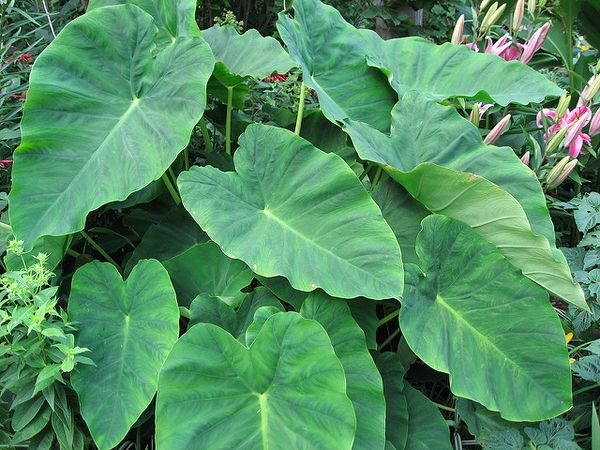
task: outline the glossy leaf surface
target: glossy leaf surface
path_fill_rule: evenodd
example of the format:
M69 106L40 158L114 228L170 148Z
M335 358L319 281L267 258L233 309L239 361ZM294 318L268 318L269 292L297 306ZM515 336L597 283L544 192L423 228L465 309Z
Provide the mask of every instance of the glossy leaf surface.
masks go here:
M450 374L452 391L457 395L477 401L491 410L499 411L505 419L519 421L548 419L571 408L571 378L564 333L545 292L525 277L501 256L495 246L487 242L463 222L435 214L423 220L423 229L417 240L417 253L421 260L422 273L415 265L407 265L406 289L400 313L400 324L403 334L413 351L432 368ZM522 398L535 398L536 402L523 402Z
M345 392L345 378L342 366L334 352L327 334L318 323L301 318L297 313L277 313L267 319L250 348L244 346L221 328L211 324L198 324L193 327L178 341L165 364L160 377L157 401L156 434L158 448L234 448L259 449L269 448L320 449L351 449L356 426L352 404Z
M122 200L159 177L188 143L191 131L203 113L206 93L205 86L213 67L213 58L207 44L199 37L179 36L161 50L155 49L157 28L152 17L134 5L119 5L94 9L70 23L39 57L32 72L22 125L23 141L15 153L11 197L11 223L16 234L29 248L38 236L68 234L83 228L87 213L108 202Z
M97 445L102 449L109 449L119 444L155 395L160 370L179 334L179 314L175 293L166 271L157 260L142 260L135 266L127 280L123 281L114 266L108 263L92 262L79 269L74 275L69 303L69 318L78 323L80 329L76 345L91 350L87 354L96 365L81 365L72 374L72 384L79 397L81 412Z
M184 205L199 224L229 257L242 259L257 274L268 277L284 275L295 289L309 291L320 287L331 295L349 298L360 296L376 299L401 296L403 273L399 247L390 228L383 219L379 210L351 169L337 155L325 154L287 130L255 124L249 127L241 138L234 159L237 173L225 173L211 167L195 167L179 176L179 186Z

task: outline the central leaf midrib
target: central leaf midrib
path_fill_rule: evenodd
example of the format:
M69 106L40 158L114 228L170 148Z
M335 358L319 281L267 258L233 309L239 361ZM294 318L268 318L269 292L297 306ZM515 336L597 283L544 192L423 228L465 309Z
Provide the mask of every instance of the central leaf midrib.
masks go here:
M304 234L300 231L292 227L283 220L273 214L271 210L264 209L264 214L268 217L273 219L276 223L280 225L285 229L290 231L295 235L299 237L310 245L315 247L328 255L332 255L334 257L338 260L347 265L355 268L366 275L370 278L385 282L386 285L388 283L383 280L381 280L365 269L351 263L347 260L343 258L335 253L330 251L308 236Z

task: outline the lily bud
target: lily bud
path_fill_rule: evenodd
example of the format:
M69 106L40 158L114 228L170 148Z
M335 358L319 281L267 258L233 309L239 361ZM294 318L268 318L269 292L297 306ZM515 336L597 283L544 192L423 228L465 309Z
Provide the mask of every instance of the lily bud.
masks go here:
M536 0L528 0L528 11L532 14L534 14L536 10L537 7Z
M564 138L569 128L570 127L566 126L562 128L561 128L558 133L555 134L547 145L546 148L545 155L547 155L554 151L559 145Z
M484 140L484 144L488 145L492 145L504 132L507 128L509 122L511 118L511 114L507 114L489 133Z
M570 156L566 156L558 162L555 167L551 170L546 179L546 187L549 189L557 186L561 184L568 176L573 170L577 164L577 159L568 160L572 158Z
M588 86L587 84L582 92L581 99L584 104L589 103L593 99L600 89L600 75L595 75L591 78L588 82Z
M600 71L600 60L599 60L596 65L595 69L595 73L599 73Z
M463 35L465 16L464 18L464 14L462 14L458 19L455 25L451 40L451 43L457 45L461 44Z
M542 9L543 9L545 5L547 2L547 0L540 0L539 4L539 8Z
M494 2L489 8L484 17L481 23L480 27L482 28L486 28L490 26L490 24L491 16L494 15L498 8L498 3Z
M484 10L488 4L490 0L483 0L480 5L480 11Z
M558 106L557 106L555 114L555 119L557 122L562 118L569 106L570 105L571 95L565 93L559 100Z
M541 27L537 30L531 38L525 45L523 52L519 60L525 64L527 64L531 60L533 56L543 45L548 35L549 31L551 27L551 23L547 22Z
M518 0L513 14L512 28L513 32L517 32L520 28L521 26L524 13L524 0Z
M599 108L594 115L590 123L589 128L589 136L593 136L599 133L600 131L600 108Z
M490 9L484 18L484 20L482 23L482 29L490 28L492 26L496 23L503 13L506 8L506 4L504 4L499 7L491 14L490 15L491 6ZM487 25L483 23L487 20L486 19L487 17L488 19ZM498 3L494 3L495 6Z
M520 158L521 160L521 162L527 166L529 166L530 162L530 157L531 155L529 151L528 151Z
M469 118L471 122L472 123L476 126L480 125L479 124L480 119L479 114L479 107L477 103L476 102L473 106L471 113Z

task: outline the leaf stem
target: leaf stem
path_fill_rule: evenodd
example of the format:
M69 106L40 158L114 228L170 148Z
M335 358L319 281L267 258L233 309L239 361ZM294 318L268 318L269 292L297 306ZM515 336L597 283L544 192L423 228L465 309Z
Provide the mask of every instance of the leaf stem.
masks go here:
M378 167L370 187L369 192L370 192L375 188L379 181L383 170L381 166Z
M199 123L201 130L205 146L207 153L211 153L214 149L211 141L209 132L207 127L205 117L204 119L204 116L200 119Z
M6 223L0 222L0 229L13 232L12 231L12 227Z
M189 151L187 146L184 150L184 166L186 171L189 170L190 166L189 159Z
M380 351L388 344L400 333L400 329L398 328L380 345L379 345L377 350Z
M294 133L299 136L300 134L301 126L302 122L305 103L306 85L302 80L299 102L297 117L295 127Z
M162 179L170 194L175 202L176 206L181 204L181 200L166 172L162 174Z
M379 327L385 324L393 319L399 315L400 309L398 308L391 313L380 319L377 325L377 327Z
M225 131L226 135L225 137L226 153L231 156L231 129L233 102L233 92L234 86L227 86L228 95L227 98L227 102L226 125L226 129Z
M374 166L374 162L370 162L360 175L359 177L358 177L361 182L364 178L372 168Z
M452 412L456 412L456 409L451 407L446 406L430 400L436 407L443 410Z
M82 230L80 233L88 243L102 255L105 259L116 267L120 274L121 272L121 268L104 250L88 235Z

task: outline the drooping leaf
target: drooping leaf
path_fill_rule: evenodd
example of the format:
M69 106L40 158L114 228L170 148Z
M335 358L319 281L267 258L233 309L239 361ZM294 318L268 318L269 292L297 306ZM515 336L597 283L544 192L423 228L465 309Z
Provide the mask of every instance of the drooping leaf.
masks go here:
M511 422L502 418L498 412L490 411L479 403L465 398L458 398L456 404L456 409L462 419L467 425L470 433L474 435L479 440L491 433L501 432L510 428L515 428L522 431L525 426L534 424L526 422Z
M280 13L277 28L290 53L301 65L305 84L316 91L324 114L332 122L348 118L369 123L379 130L384 131L389 130L390 122L389 112L398 98L381 71L367 65L366 57L370 50L361 32L346 22L337 10L316 0L294 0L294 19L289 18L284 12Z
M292 287L287 279L281 276L268 278L256 275L256 277L259 282L281 300L289 304L298 312L299 312L302 305L308 295L307 292L297 290Z
M87 213L108 202L122 200L161 176L188 142L192 128L201 117L205 104L205 87L214 63L209 47L200 37L179 36L158 52L154 49L156 28L153 18L138 7L129 4L97 8L71 22L37 59L31 74L30 85L22 123L23 141L15 153L10 213L11 223L16 234L29 249L37 237L45 235L65 235L83 228Z
M183 253L163 262L163 265L168 271L178 296L179 305L188 306L197 295L204 293L217 297L229 304L237 306L243 297L241 290L251 282L253 275L252 271L241 261L232 259L226 256L214 242L196 244Z
M561 325L544 291L525 277L506 260L493 245L483 239L466 224L448 217L433 215L423 220L423 229L417 240L417 253L421 261L422 272L415 265L407 265L406 290L400 313L400 325L407 342L416 354L433 369L450 374L451 388L456 395L475 400L509 420L522 421L542 420L559 415L571 407L571 376L565 340ZM536 402L522 402L526 396L536 398Z
M560 96L565 92L537 71L517 61L507 61L495 55L475 52L466 46L448 43L437 45L428 40L418 37L384 40L374 33L362 30L364 38L372 40L371 47L379 50L378 54L366 57L369 64L382 70L387 74L392 86L401 97L410 90L417 90L433 100L440 101L453 97L463 97L486 102L494 102L504 106L510 103L526 104L543 102L547 96Z
M181 174L178 181L183 203L197 222L228 256L241 259L257 274L268 277L284 275L295 289L309 291L320 287L332 296L350 298L361 296L376 299L400 296L402 291L402 264L398 244L379 210L351 169L336 155L323 153L301 138L286 130L258 124L249 126L239 142L240 146L234 156L237 173L224 173L212 167L195 167Z
M160 375L156 411L156 436L158 448L239 448L350 449L354 438L355 420L352 404L346 395L344 371L323 328L314 321L303 319L296 312L274 314L265 323L251 346L247 348L222 329L212 324L198 324L193 327L178 341L166 362Z
M353 318L347 303L343 300L330 297L321 291L312 292L303 304L300 312L303 317L317 321L324 327L331 340L335 352L342 364L346 375L347 389L347 395L353 403L356 416L357 426L354 444L352 448L356 450L367 449L381 449L385 442L385 425L386 407L381 376L375 365L366 345L365 335Z
M113 265L95 261L80 268L74 275L69 303L69 318L80 325L76 345L90 349L89 356L96 365L83 365L72 373L71 380L81 405L81 413L99 449L111 449L121 441L155 395L160 368L178 337L179 329L179 314L175 293L166 271L157 260L142 260L135 266L127 280L123 281Z
M406 173L388 168L389 175L403 185L411 195L432 212L455 218L468 224L481 236L495 245L505 258L517 267L528 277L553 294L582 309L589 310L580 286L574 282L567 264L556 260L547 239L532 232L525 213L518 202L504 190L483 178L472 174L459 172L430 163L425 163Z
M408 435L405 450L451 450L450 435L448 425L436 406L423 394L414 388L404 379L404 384L403 393L407 401L408 415Z

